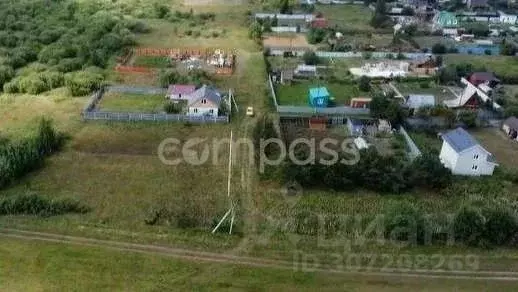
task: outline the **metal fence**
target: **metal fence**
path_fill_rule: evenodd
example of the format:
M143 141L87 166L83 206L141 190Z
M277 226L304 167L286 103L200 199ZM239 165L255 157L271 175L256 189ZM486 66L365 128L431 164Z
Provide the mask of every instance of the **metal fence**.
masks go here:
M120 121L154 121L161 122L165 121L176 122L205 123L228 123L229 121L228 116L220 116L216 117L206 116L194 116L175 114L167 114L161 113L157 114L149 113L136 113L114 112L92 111L86 112L85 110L82 114L84 120L97 120Z
M93 111L95 109L98 102L102 97L104 94L104 88L101 88L101 89L97 91L93 94L92 95L87 104L83 110L85 112Z
M138 94L144 94L155 95L161 94L165 95L167 93L167 89L159 87L147 87L143 86L139 87L120 85L114 85L112 86L108 86L105 88L105 92L131 93Z
M398 53L388 52L330 52L318 51L314 53L319 57L324 58L361 58L364 54L368 54L374 59L387 58L390 54L390 56L395 57ZM423 53L402 53L403 56L408 59L419 59L428 57L431 54Z
M417 146L405 130L401 125L399 129L400 132L403 136L407 145L408 150L407 153L409 159L413 160L422 154L421 153L421 152Z
M370 110L365 108L354 108L345 106L341 107L321 108L317 108L301 106L277 106L277 110L280 116L285 117L297 117L319 115L331 116L333 115L358 116L362 116L369 115Z

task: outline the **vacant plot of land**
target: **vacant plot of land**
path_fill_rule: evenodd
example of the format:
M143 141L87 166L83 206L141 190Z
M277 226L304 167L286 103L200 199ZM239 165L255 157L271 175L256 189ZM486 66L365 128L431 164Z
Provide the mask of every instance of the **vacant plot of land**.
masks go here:
M420 132L414 132L410 131L408 134L412 139L415 143L418 148L423 152L430 152L439 153L441 149L442 145L442 139L440 138L436 135L432 135Z
M133 61L133 66L142 67L159 68L163 68L172 67L172 63L170 58L161 56L136 56Z
M518 60L516 57L508 56L482 56L468 55L452 54L444 55L444 64L470 63L475 67L484 67L488 70L495 72L495 74L500 75L518 75Z
M443 101L449 99L454 99L455 97L451 91L446 88L441 86L437 86L433 81L423 81L421 82L402 82L394 84L399 91L400 91L403 96L406 96L411 94L420 95L420 94L425 95L434 95L436 104L442 104Z
M337 26L348 29L372 30L374 29L370 26L370 22L372 15L372 11L368 8L362 5L316 5L316 11L323 13L323 16L327 18L331 27Z
M133 94L123 93L107 92L103 97L100 102L99 107L103 110L107 111L124 112L146 112L153 113L163 111L163 106L165 102L165 97L162 95L155 95Z
M301 34L290 34L286 36L267 36L263 38L263 43L264 47L300 47L309 48L314 47L308 43L305 35Z
M443 37L441 36L418 36L420 37L415 37L414 40L418 43L421 48L427 48L431 49L434 44L439 43L446 44L444 45L450 46L454 45L454 41L452 39Z
M485 129L481 129L472 131L471 132L479 141L484 148L493 154L494 154L498 163L506 167L513 168L518 168L518 143L512 141L508 139L504 133L500 129L490 128Z
M335 100L335 105L339 106L348 105L349 101L352 97L357 97L362 94L362 92L358 89L357 85L353 84L323 83L315 81L297 82L291 85L281 85L276 88L277 98L277 102L281 105L286 105L309 106L308 97L309 89L315 87L321 87L323 86L327 88L330 94Z

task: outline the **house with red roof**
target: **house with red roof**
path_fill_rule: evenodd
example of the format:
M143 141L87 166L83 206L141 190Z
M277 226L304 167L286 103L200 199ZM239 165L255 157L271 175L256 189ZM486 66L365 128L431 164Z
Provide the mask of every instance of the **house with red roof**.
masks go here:
M311 27L314 28L321 28L321 29L329 27L328 26L328 22L326 18L322 17L320 17L313 19L311 22Z
M167 98L174 100L179 100L186 99L186 97L193 93L196 89L197 88L193 85L192 85L173 84L169 86L167 93Z

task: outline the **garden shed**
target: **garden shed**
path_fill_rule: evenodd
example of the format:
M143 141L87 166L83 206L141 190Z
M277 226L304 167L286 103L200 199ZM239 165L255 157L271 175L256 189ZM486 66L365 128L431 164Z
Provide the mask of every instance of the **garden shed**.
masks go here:
M318 87L314 88L310 88L309 91L309 104L314 107L327 107L329 102L330 96L330 95L326 87Z

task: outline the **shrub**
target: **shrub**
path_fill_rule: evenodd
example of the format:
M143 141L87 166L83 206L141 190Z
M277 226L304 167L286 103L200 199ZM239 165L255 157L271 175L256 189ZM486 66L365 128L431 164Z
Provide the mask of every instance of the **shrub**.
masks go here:
M3 89L4 92L9 93L18 93L19 91L18 82L13 80L14 81L9 82L4 84Z
M420 244L424 243L425 230L426 226L422 211L411 204L407 202L399 202L393 204L386 209L384 219L385 237L392 240L403 241L413 244Z
M446 46L440 43L437 43L432 46L432 53L435 54L444 54L448 51L447 50Z
M359 80L359 89L364 92L369 92L371 88L370 82L370 78L369 78L366 76L361 76Z
M169 114L179 114L182 112L183 108L181 104L179 103L170 102L166 102L164 105L164 111Z
M104 79L102 75L92 70L77 71L79 72L67 73L65 76L65 84L68 89L73 96L83 96L88 94L95 90L99 89Z
M0 87L3 87L4 85L5 84L13 78L15 74L14 69L10 66L1 65L0 68Z
M509 244L511 239L516 232L518 227L517 222L515 217L510 210L509 210L502 207L493 209L487 211L486 218L484 234L484 238L491 244L499 246Z
M318 64L320 60L319 59L317 55L313 52L308 51L303 54L303 59L305 64L308 65L314 65Z
M459 241L472 246L478 246L483 244L483 237L485 230L484 222L484 218L479 210L469 207L462 207L456 214L454 218L454 226L455 238Z
M7 197L0 199L0 215L34 215L47 217L48 216L54 216L69 213L85 213L89 211L88 207L84 206L77 201L68 199L60 199L62 200L54 199L52 200L48 198L39 196L35 194L26 194L17 196Z

